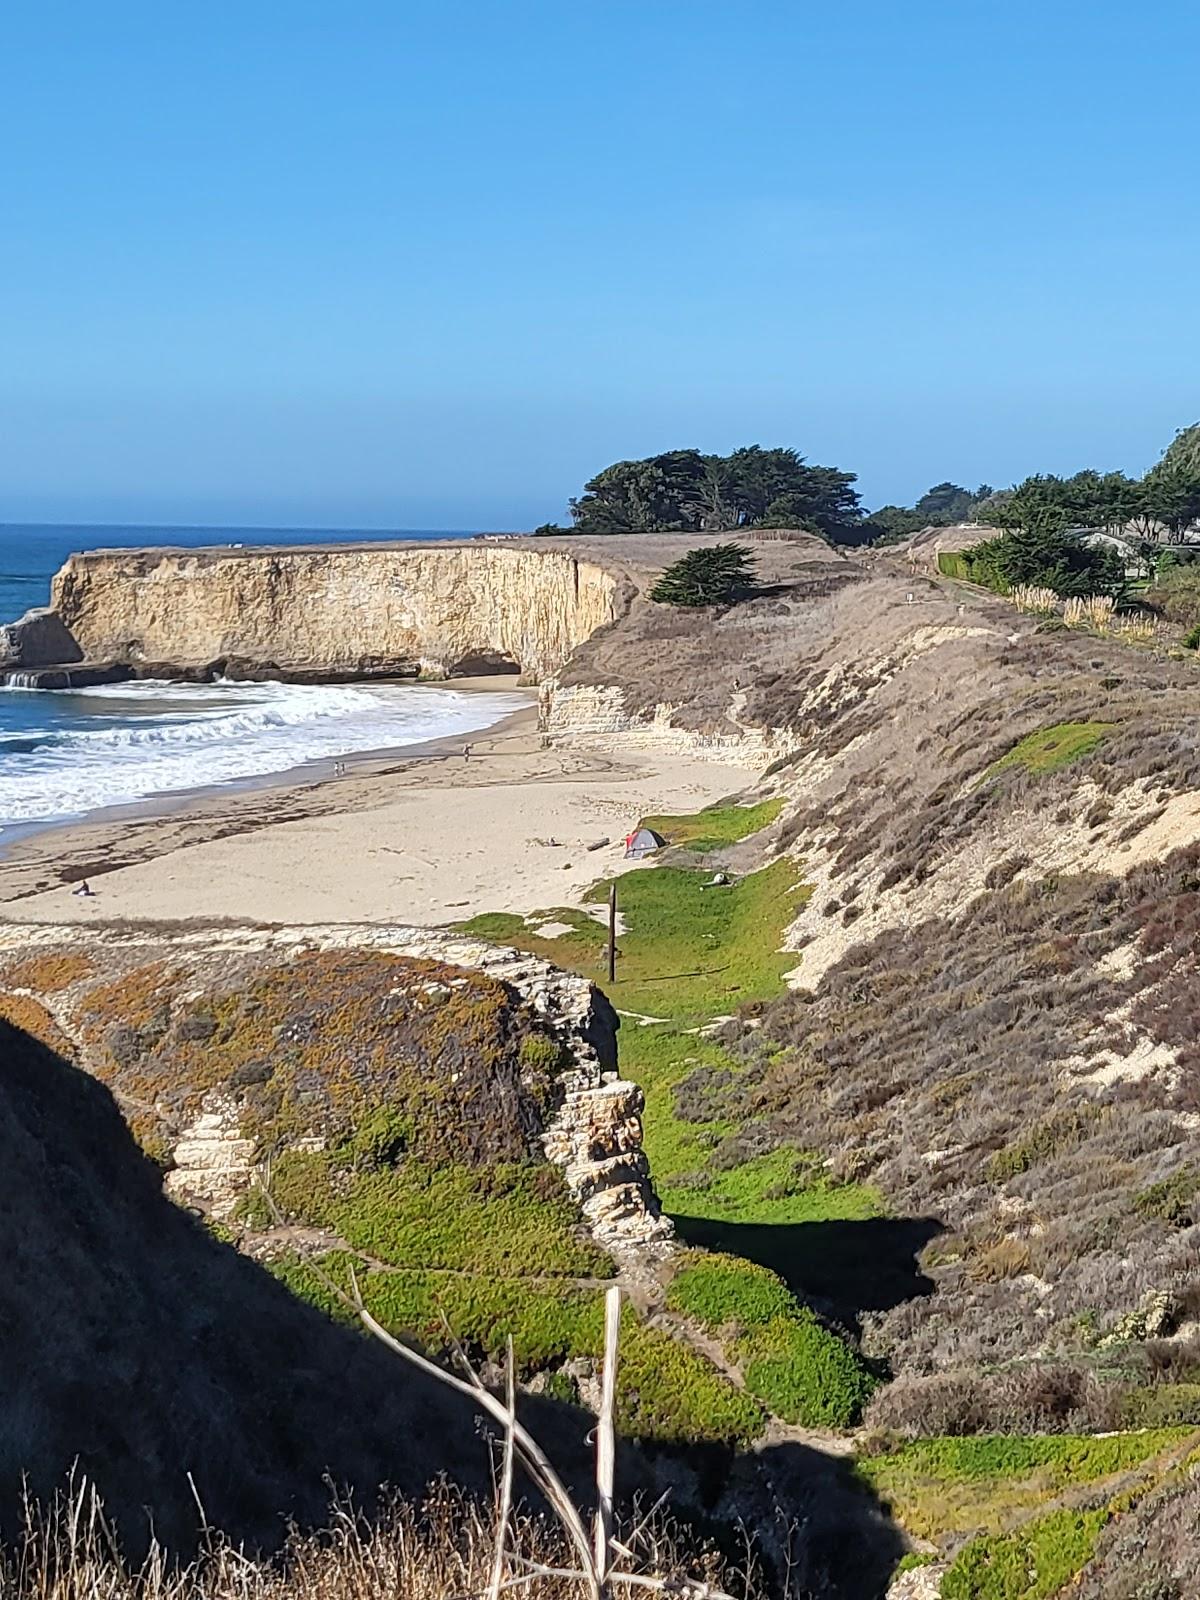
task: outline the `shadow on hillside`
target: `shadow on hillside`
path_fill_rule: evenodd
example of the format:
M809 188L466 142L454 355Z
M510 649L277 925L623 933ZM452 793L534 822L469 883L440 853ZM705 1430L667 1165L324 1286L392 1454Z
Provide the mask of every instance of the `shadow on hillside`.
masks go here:
M150 1530L178 1557L192 1553L201 1534L197 1497L209 1526L252 1552L271 1552L282 1543L289 1520L302 1529L328 1526L331 1482L371 1517L383 1483L413 1499L441 1474L491 1500L489 1453L473 1403L403 1364L382 1346L299 1300L264 1268L217 1239L200 1221L164 1197L159 1170L140 1153L108 1089L35 1039L0 1019L0 1457L0 1538L18 1530L23 1492L44 1503L64 1488L73 1468L96 1487L124 1549L137 1556ZM761 1538L780 1582L786 1571L774 1532L794 1523L792 1570L814 1574L807 1591L850 1599L879 1593L902 1548L897 1530L839 1462L790 1442L739 1456L717 1447L619 1449L618 1490L622 1497L654 1501L666 1485L692 1478L690 1498L730 1527L739 1516ZM586 1506L593 1463L590 1413L526 1395L521 1414ZM729 1555L745 1555L731 1534Z
M841 1322L858 1329L864 1312L886 1311L906 1301L931 1294L935 1286L917 1265L920 1252L943 1228L932 1218L880 1218L785 1224L732 1223L678 1215L673 1217L679 1237L686 1243L731 1253L769 1268L783 1278L793 1292L806 1299L826 1302Z
M169 1549L186 1554L197 1542L199 1498L209 1523L252 1550L278 1546L289 1517L303 1527L326 1524L330 1478L369 1510L381 1483L412 1496L443 1471L471 1492L487 1492L487 1457L471 1404L404 1365L378 1345L303 1303L262 1267L238 1253L162 1193L160 1172L140 1152L107 1089L27 1034L0 1020L0 1410L0 1533L14 1531L25 1481L33 1499L46 1500L61 1489L73 1468L96 1487L127 1550L144 1548L149 1522Z
M764 1589L784 1600L818 1596L825 1600L881 1600L907 1546L903 1534L868 1487L854 1477L849 1460L791 1441L770 1445L736 1459L730 1467L727 1496L723 1508L755 1536L764 1569ZM736 1541L728 1547L732 1559L744 1559L744 1549Z

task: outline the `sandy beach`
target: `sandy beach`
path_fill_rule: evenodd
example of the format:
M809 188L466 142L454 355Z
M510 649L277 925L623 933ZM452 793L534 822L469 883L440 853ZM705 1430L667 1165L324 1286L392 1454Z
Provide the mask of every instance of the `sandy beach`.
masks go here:
M156 814L139 813L40 832L15 844L0 864L0 920L53 922L128 919L247 919L265 922L358 921L437 925L487 910L520 911L574 903L595 879L624 868L623 837L645 813L692 811L744 787L754 774L726 764L661 752L543 748L533 706L472 739L467 760L461 743L353 763L345 775L289 785L215 792ZM94 897L75 897L70 885L86 875Z

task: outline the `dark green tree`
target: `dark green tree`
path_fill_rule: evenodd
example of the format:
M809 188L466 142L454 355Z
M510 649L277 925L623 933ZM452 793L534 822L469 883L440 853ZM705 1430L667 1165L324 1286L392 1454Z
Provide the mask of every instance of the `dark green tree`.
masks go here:
M1172 442L1164 453L1161 466L1171 469L1183 469L1196 476L1200 476L1200 421L1179 430Z
M913 514L920 518L920 526L934 525L947 526L964 520L973 501L985 497L978 492L974 494L962 486L946 481L932 487L918 500L913 508Z
M869 514L867 525L872 543L893 544L919 531L924 525L911 508L888 504Z
M588 481L582 495L570 503L576 530L586 533L613 533L633 531L728 531L747 526L796 526L814 530L834 542L860 542L867 536L853 474L809 464L793 449L752 446L740 448L728 456L704 455L694 450L667 452L645 460L617 462Z
M725 543L691 550L663 572L650 592L652 601L684 607L727 605L746 597L756 589L756 576L752 554L743 544Z
M743 515L739 502L737 481L728 457L710 454L702 457L702 469L696 488L694 501L697 528L709 531L727 531L737 527Z
M571 501L571 512L578 531L585 533L610 533L640 531L683 531L696 526L696 513L704 467L700 452L693 450L667 452L648 459L615 463L585 483L584 495Z
M890 504L882 507L869 515L869 531L872 542L894 543L928 526L948 526L956 523L978 520L981 507L988 505L994 496L993 488L985 482L972 491L949 480L933 486L922 495L912 508Z
M1023 521L1005 530L997 537L968 548L962 553L972 578L1004 593L1021 584L1050 588L1060 596L1110 594L1118 598L1125 588L1125 562L1121 553L1108 544L1091 543L1070 528L1065 511L1051 505L1029 513Z
M1182 458L1171 465L1165 460L1145 475L1140 484L1136 522L1140 531L1149 536L1165 535L1167 543L1181 544L1200 520L1200 469L1192 470Z

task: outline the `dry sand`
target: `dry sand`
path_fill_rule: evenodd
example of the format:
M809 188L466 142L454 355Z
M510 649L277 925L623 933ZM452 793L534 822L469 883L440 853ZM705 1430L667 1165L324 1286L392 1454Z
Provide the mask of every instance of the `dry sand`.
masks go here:
M138 919L234 918L268 922L357 921L436 925L488 910L519 911L573 904L595 879L625 868L622 839L645 813L692 811L744 787L754 774L704 759L641 750L603 752L542 748L532 706L494 729L471 737L471 759L463 760L461 741L397 759L358 762L344 776L296 785L215 793L158 815L139 813L41 833L16 845L0 865L0 918L16 921L81 922ZM95 897L77 898L69 886L86 875ZM606 837L608 845L590 852L586 847Z

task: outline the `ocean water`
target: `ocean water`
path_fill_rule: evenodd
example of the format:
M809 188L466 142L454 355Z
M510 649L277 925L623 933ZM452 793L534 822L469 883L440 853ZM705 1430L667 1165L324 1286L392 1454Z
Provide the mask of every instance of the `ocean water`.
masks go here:
M526 703L512 694L468 694L441 687L406 684L293 685L277 683L188 684L142 681L69 691L0 688L0 844L33 826L73 820L96 810L215 785L244 782L316 763L330 767L338 758L479 731ZM47 603L51 576L71 551L108 546L293 543L405 537L417 539L447 536L431 533L360 534L353 531L171 528L25 527L0 526L0 622L12 621L29 607Z

